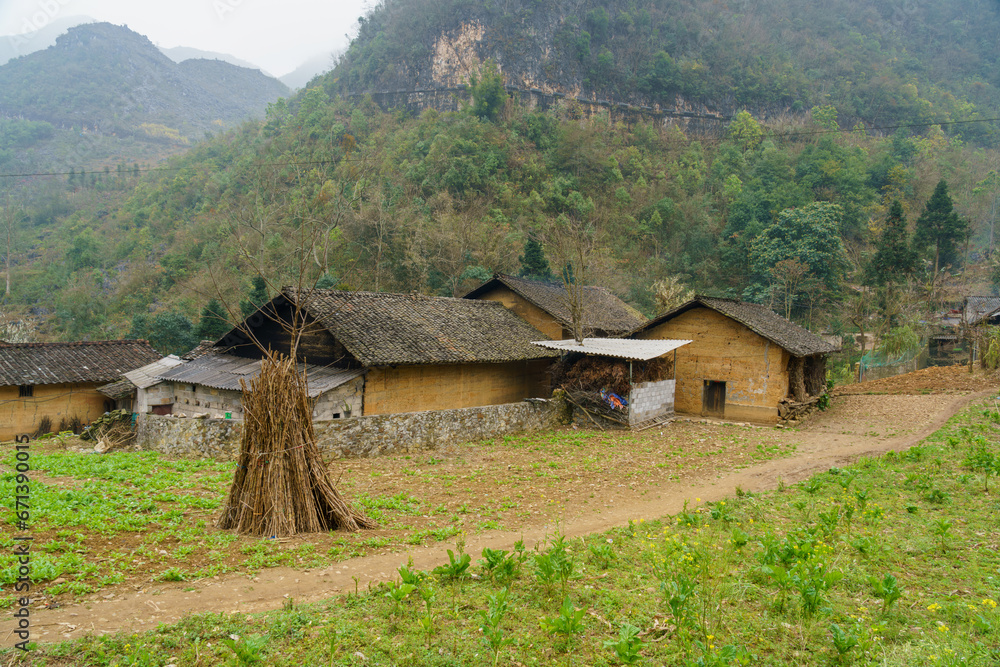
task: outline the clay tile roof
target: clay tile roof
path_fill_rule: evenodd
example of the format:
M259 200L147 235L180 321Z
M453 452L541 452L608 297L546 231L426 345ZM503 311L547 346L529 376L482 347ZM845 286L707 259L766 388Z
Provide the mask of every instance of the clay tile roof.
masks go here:
M117 400L123 399L134 393L137 388L130 380L124 378L119 380L96 388L98 392L112 399Z
M504 274L496 274L492 279L467 294L463 298L476 299L481 295L501 285L505 286L550 315L565 327L572 327L572 321L566 288L561 282L547 282L530 280ZM584 327L587 332L601 331L608 335L623 335L642 325L646 320L640 313L603 287L588 286L584 288Z
M368 367L399 365L463 363L495 363L553 357L558 353L533 346L530 342L547 337L497 302L387 293L353 292L316 289L304 295L302 304L308 313L327 329L360 362ZM284 288L281 293L294 302L297 298L296 289Z
M125 373L160 358L159 354L145 340L119 340L109 341L62 343L34 343L0 345L0 386L23 385L39 385L69 383L105 383L118 380Z
M179 357L184 360L190 361L209 354L214 354L218 352L218 350L215 346L215 341L211 340L201 340L198 345Z
M780 346L795 356L807 356L834 352L837 348L819 336L775 313L765 306L728 299L703 296L698 295L692 300L651 320L635 331L645 330L659 325L687 311L700 306L712 309L742 324L759 335Z

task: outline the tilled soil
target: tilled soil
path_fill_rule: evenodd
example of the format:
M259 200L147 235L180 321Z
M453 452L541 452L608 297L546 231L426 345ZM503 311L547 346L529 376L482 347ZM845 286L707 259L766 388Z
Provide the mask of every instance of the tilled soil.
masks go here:
M951 366L932 367L898 376L837 387L833 393L838 396L857 394L955 394L965 392L979 392L998 385L998 371L988 372L977 369L971 374L968 366L962 363Z
M483 547L510 548L521 538L529 547L558 530L571 537L606 530L633 520L677 513L684 505L725 498L739 489L756 492L799 481L830 467L847 465L861 456L908 448L934 431L973 398L984 398L996 391L994 382L987 393L951 395L943 391L926 395L849 395L836 398L829 409L797 429L773 429L683 420L643 433L583 434L548 444L528 438L477 444L414 456L333 462L332 468L346 494L396 494L403 491L439 511L406 519L414 525L385 529L386 535L415 530L453 512L466 518L466 550L477 555ZM32 627L38 641L56 641L90 632L142 631L196 612L251 612L279 608L288 597L304 602L322 599L393 577L397 567L412 558L416 568L429 569L445 561L450 542L391 547L319 569L270 568L255 576L232 574L184 583L127 582L90 599L66 602L57 609L34 609ZM927 387L904 377L901 386ZM303 535L294 540L313 541L329 538ZM7 634L10 621L0 622L0 636Z

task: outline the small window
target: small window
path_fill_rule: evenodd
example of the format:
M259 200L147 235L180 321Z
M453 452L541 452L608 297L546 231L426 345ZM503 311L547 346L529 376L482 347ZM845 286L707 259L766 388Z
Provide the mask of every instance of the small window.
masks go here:
M19 397L33 397L33 385L19 385Z

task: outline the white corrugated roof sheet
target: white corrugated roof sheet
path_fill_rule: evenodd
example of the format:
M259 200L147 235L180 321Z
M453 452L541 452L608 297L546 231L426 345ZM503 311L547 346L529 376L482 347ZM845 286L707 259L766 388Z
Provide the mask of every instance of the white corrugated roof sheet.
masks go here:
M533 341L534 345L565 352L578 352L583 354L614 357L636 360L648 360L662 356L692 342L691 340L646 340L607 338L585 338L582 345L573 339L556 341Z
M133 383L137 388L144 389L148 388L161 382L158 376L170 369L184 363L177 355L168 355L166 357L124 374L124 377Z

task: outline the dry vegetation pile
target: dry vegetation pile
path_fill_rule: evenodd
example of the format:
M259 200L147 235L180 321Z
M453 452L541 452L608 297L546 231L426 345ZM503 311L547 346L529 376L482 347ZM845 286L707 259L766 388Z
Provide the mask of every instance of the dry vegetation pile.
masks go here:
M628 361L603 357L584 356L576 359L563 359L554 366L552 372L553 385L571 391L582 391L595 392L606 389L627 399L630 391L630 370ZM632 383L658 381L670 378L672 373L672 360L663 357L644 362L633 362L631 372Z
M833 393L838 396L864 394L928 394L977 392L1000 386L1000 373L993 371L984 371L977 368L972 374L966 364L957 364L952 366L943 366L931 367L897 376L837 387Z
M313 533L341 528L352 531L362 528L375 528L376 524L348 504L337 491L320 456L313 430L310 405L304 372L298 370L293 360L271 354L262 363L260 375L247 386L243 382L245 421L242 433L240 457L232 486L219 522L219 528L234 528L242 534L285 537L302 532Z

